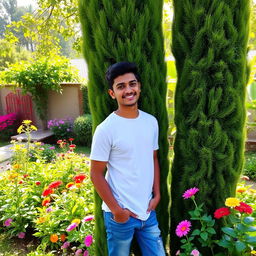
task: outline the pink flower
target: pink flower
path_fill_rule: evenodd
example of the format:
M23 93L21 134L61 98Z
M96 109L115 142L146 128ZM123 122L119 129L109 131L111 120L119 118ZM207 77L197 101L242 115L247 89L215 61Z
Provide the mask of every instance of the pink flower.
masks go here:
M9 218L4 222L4 226L8 227L9 226L10 226L12 221L14 221L10 218Z
M91 235L89 235L85 237L84 242L84 243L86 247L90 247L93 241L93 236Z
M183 220L185 221L181 221L178 225L176 229L176 235L179 237L186 236L190 230L191 224L191 222L187 220Z
M94 219L94 216L92 215L88 215L90 216L87 216L81 221L84 222L90 221Z
M190 189L189 189L184 192L183 197L184 199L188 199L195 195L199 190L199 189L195 187Z
M23 232L21 232L18 234L18 238L22 239L25 238L25 233Z
M180 250L178 250L175 255L180 255Z
M48 213L52 211L54 210L50 207L49 206L46 210L47 214Z
M89 252L87 250L85 251L84 252L83 256L89 256Z
M62 249L66 249L70 246L70 242L66 242L62 244L64 245L61 246Z
M191 255L195 256L199 256L200 254L198 250L196 249L195 249L191 251Z
M69 232L76 228L78 225L78 224L74 222L75 223L72 223L67 227L66 231Z
M77 256L81 255L83 251L81 250L83 249L78 249L75 253L76 256Z

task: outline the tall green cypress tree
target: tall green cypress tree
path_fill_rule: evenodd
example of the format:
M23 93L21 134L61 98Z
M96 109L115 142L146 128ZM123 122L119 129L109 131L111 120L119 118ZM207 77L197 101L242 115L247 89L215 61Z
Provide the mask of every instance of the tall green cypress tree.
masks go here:
M168 161L168 143L167 138L168 120L166 106L166 66L164 60L164 51L162 31L162 12L163 0L158 0L79 0L80 19L82 24L83 38L83 51L88 65L89 75L89 102L93 120L93 129L108 116L111 112L117 108L116 103L107 95L108 86L105 80L105 73L108 66L116 62L123 61L135 62L138 66L141 75L142 83L142 91L139 104L140 109L152 114L158 119L160 132L159 137L159 158L161 170L161 201L158 207L160 227L165 242L169 231L168 225L169 219L168 211L169 197L167 182L167 178L169 166ZM95 194L96 237L97 248L96 255L106 256L106 243L101 208L101 199Z
M188 211L192 209L192 200L183 200L182 195L185 190L196 186L201 190L196 196L199 202L205 202L205 208L209 214L213 214L214 210L223 205L226 198L235 195L236 186L243 164L245 109L244 105L245 95L245 88L247 80L247 64L246 60L247 52L249 9L249 0L234 0L230 1L224 0L174 0L173 45L173 53L176 59L176 66L178 76L175 99L175 121L177 128L177 133L174 146L175 156L172 171L172 179L171 194L172 198L171 215L171 235L170 240L173 256L179 247L179 240L175 234L176 227L179 222L189 217ZM217 222L220 228L221 223Z

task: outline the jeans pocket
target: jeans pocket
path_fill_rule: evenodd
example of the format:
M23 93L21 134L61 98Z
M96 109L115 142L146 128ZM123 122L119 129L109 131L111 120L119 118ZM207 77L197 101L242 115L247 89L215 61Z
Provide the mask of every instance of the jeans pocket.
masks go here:
M112 213L110 219L110 220L116 224L122 225L128 223L130 219L130 217L124 222L118 222L114 220L114 217Z

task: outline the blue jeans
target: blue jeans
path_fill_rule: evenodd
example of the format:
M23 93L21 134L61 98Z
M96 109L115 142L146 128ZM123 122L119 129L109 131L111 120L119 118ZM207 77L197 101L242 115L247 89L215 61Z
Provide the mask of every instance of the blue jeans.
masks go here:
M165 256L162 239L160 235L160 231L158 227L158 224L155 211L151 211L149 218L145 221L144 221L131 217L124 223L119 223L114 220L112 212L104 212L104 218L107 235L108 253L109 256L129 256L130 252L130 246L134 235L135 235L141 250L143 256Z

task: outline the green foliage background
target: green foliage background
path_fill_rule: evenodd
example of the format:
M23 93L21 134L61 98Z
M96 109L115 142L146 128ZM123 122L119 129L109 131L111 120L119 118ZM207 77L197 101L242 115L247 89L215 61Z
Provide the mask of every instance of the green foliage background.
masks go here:
M173 0L175 15L173 23L173 40L172 49L175 57L178 77L175 98L175 120L177 131L174 147L175 155L172 170L172 179L171 194L172 198L171 217L171 234L170 238L173 256L179 247L179 240L175 234L177 224L188 217L187 211L191 206L189 200L182 200L182 194L186 189L197 186L200 190L199 200L205 202L208 213L212 214L214 210L221 206L226 198L235 195L235 189L243 164L244 137L245 109L244 103L245 99L245 88L248 77L246 57L249 27L249 0L229 1L220 0L216 1L209 0L185 1Z

